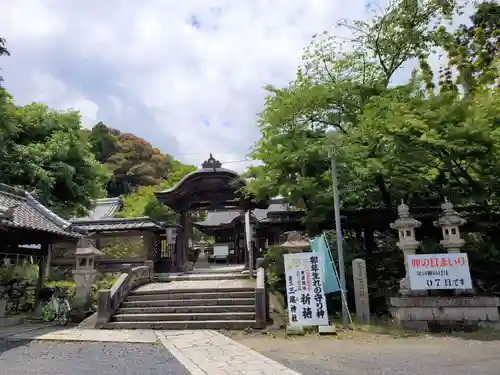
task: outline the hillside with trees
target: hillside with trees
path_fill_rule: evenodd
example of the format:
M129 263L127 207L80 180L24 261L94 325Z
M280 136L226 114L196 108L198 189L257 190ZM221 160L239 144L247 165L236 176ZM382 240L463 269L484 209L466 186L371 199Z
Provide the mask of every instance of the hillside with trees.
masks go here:
M124 196L125 208L121 214L130 217L149 215L159 220L170 220L173 213L154 199L154 191L165 189L176 183L186 174L194 170L194 166L185 165L162 152L140 137L111 128L100 122L90 130L83 128L80 113L72 110L66 111L56 110L37 102L22 106L16 105L13 96L0 87L0 182L20 187L36 194L40 201L65 218L84 216L91 206L93 200L98 198ZM0 55L9 56L4 39L0 38Z

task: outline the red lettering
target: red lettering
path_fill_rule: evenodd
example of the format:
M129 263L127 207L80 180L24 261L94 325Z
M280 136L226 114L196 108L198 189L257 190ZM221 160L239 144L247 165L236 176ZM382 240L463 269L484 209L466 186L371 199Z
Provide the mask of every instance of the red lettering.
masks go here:
M432 258L431 257L430 262L431 267L438 267L439 265L438 259L436 258Z
M454 261L454 265L455 264L462 266L465 264L465 260L464 257L458 257L460 258L456 258Z
M412 261L412 267L417 268L419 268L421 265L421 260L417 258L413 258Z
M426 268L427 266L428 268L431 263L430 259L424 259L422 262L422 267Z

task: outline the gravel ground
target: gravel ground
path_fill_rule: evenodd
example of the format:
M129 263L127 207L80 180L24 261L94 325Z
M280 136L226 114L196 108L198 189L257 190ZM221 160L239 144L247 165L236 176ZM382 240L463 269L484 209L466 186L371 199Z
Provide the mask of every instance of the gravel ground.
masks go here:
M232 338L304 375L453 375L500 375L500 341L483 341L429 336L414 338L393 338L385 336L360 336L344 338L330 338L311 336L289 339L249 335Z
M0 341L0 375L100 375L163 375L167 374L178 375L191 375L161 344L133 344L111 343L71 342L10 341Z

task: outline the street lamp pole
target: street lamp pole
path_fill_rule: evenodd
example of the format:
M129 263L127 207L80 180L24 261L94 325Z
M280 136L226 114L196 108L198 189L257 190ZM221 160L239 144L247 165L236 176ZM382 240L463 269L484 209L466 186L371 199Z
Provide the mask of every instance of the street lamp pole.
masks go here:
M346 331L349 327L349 315L346 297L346 280L344 260L343 243L340 213L339 193L338 186L337 169L333 146L329 150L331 163L332 183L333 188L334 210L335 218L336 236L338 256L340 283L339 288L340 286L342 305L342 325Z

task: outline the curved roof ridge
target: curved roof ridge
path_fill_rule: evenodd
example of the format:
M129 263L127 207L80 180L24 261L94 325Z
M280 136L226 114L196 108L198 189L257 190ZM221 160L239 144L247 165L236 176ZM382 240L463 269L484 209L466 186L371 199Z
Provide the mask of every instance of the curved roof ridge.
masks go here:
M235 178L239 178L243 182L246 184L246 180L240 176L240 174L235 171L229 169L223 168L201 168L186 175L176 184L173 186L164 190L157 192L158 193L167 193L175 191L189 179L190 179L194 176L205 173L224 172L229 174L233 174Z

